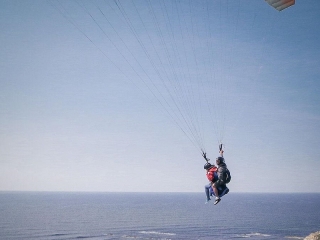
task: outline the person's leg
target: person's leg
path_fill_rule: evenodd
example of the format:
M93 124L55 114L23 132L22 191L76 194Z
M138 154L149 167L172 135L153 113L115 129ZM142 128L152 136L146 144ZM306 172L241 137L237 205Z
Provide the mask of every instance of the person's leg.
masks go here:
M214 184L212 187L212 188L217 199L218 197L219 199L219 195L217 187L216 188Z
M207 200L205 201L207 202L211 200L210 197L209 190L211 186L211 184L207 184L209 185L205 185L205 189L206 197Z
M218 189L218 188L220 185L219 186L219 181L215 182L212 186L212 187L216 197L215 200L214 205L215 205L220 202L221 198L220 200Z

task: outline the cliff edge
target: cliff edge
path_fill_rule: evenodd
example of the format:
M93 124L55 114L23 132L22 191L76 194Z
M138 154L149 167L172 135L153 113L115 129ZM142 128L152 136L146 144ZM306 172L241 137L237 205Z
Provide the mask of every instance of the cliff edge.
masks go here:
M317 232L313 233L312 233L305 238L303 239L306 240L320 240L320 231Z

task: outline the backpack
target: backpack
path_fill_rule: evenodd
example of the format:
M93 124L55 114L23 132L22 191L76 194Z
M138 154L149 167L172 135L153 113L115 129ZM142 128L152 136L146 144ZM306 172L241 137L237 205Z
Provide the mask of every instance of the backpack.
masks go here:
M231 175L229 170L227 168L225 174L226 172L226 176L225 183L229 183L231 180Z

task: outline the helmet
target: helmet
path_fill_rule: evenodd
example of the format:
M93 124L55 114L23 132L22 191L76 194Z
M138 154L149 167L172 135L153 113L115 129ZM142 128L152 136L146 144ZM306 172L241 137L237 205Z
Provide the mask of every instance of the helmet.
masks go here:
M208 170L208 169L212 167L213 166L209 163L207 163L204 165L204 169Z
M224 163L224 158L222 157L217 157L217 159L216 160L221 162L219 163Z

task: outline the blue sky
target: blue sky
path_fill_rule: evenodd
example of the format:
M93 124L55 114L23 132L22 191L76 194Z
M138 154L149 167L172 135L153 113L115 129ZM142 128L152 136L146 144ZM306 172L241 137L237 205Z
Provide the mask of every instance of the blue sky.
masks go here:
M297 1L294 6L279 12L263 1L144 1L1 1L0 2L0 98L0 190L65 191L201 192L207 182L203 168L204 162L199 150L204 147L210 159L216 159L220 140L225 144L225 158L233 177L229 187L233 192L320 192L320 98L320 27L320 3L313 1Z

